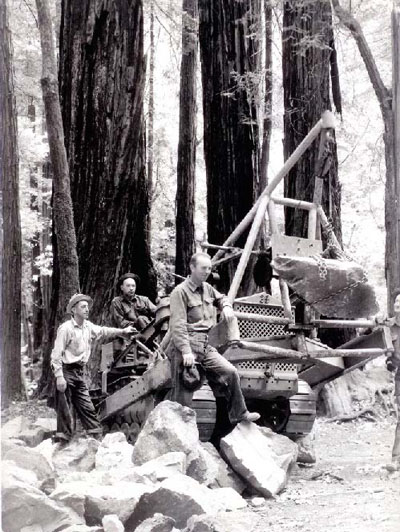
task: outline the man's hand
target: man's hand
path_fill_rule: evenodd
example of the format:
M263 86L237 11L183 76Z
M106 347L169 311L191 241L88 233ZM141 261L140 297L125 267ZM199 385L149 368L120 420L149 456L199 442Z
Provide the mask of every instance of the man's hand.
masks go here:
M56 378L56 386L58 391L62 393L64 393L67 387L67 383L64 377L62 376Z
M195 358L193 354L193 353L182 354L183 358L183 365L186 367L190 367L194 365L195 363Z
M222 314L224 318L227 322L231 321L235 318L235 314L233 309L231 306L225 305L222 310Z
M128 326L121 330L123 331L122 332L124 337L128 337L128 338L134 334L137 334L138 332L136 328L131 325Z

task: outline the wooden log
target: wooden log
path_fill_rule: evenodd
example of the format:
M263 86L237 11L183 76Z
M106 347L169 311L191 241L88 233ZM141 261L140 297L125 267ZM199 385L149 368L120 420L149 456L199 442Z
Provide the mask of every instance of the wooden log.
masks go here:
M228 246L234 243L246 229L255 216L261 201L265 196L270 195L277 186L305 152L312 144L320 132L323 127L323 119L321 118L310 131L284 164L281 169L266 187L251 209L223 244L224 246ZM221 258L223 251L219 250L213 258L213 262Z
M296 208L309 211L313 209L317 208L317 205L313 203L307 202L306 201L283 197L284 198L272 196L271 199L275 204L280 205Z
M227 296L229 300L232 304L236 297L250 257L257 237L265 217L265 213L270 199L270 197L267 193L261 200L257 208L256 214L252 225L242 254Z
M273 316L269 316L257 314L235 311L235 315L237 319L249 321L253 321L257 323L264 323L271 324L286 325L292 322L292 319Z
M331 319L333 320L325 319L316 319L309 322L313 325L317 327L330 328L372 328L376 327L376 322L373 320L362 319L358 320L347 320Z
M294 322L294 318L292 316L292 310L289 295L289 291L287 283L282 279L279 279L279 284L281 296L281 298L284 310L284 315L286 319L290 320L290 324Z

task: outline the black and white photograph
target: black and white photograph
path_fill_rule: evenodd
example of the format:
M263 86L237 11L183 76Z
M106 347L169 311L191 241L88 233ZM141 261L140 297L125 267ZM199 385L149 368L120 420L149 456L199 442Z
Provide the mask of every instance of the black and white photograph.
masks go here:
M400 532L400 0L0 0L0 240L2 248L0 306L1 532Z

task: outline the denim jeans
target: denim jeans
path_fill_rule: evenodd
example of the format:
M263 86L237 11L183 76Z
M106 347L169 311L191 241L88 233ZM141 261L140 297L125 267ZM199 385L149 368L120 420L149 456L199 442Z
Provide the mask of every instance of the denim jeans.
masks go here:
M85 381L84 374L84 367L77 364L63 364L63 375L67 383L67 387L64 393L57 391L56 396L57 426L57 436L69 439L72 437L74 428L73 417L73 408L82 423L84 429L89 433L97 434L102 433L102 428L97 416L95 409L90 397L88 387Z
M240 378L235 367L221 355L218 352L214 347L208 345L207 334L190 332L189 335L191 348L197 364L203 369L208 382L213 392L216 397L225 397L227 401L229 418L230 422L234 424L241 420L247 411L247 409L240 385ZM181 376L183 367L182 362L182 354L173 346L170 355L173 379L173 387L169 396L170 399L176 401L185 406L192 406L191 402L193 393L185 389L182 384Z

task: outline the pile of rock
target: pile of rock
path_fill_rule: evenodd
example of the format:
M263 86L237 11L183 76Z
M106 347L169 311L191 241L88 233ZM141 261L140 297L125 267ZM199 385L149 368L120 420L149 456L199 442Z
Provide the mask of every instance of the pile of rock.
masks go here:
M27 426L23 419L14 420L4 425L2 433L3 532L79 532L84 531L125 532L205 532L210 531L221 532L245 530L246 522L235 518L234 526L227 512L246 509L249 500L260 505L260 498L246 499L241 495L272 497L285 487L290 470L297 457L297 445L287 438L250 423L241 423L221 441L221 456L211 444L199 442L195 411L166 400L152 411L134 446L130 445L122 433L107 434L101 443L91 438L77 438L64 447L45 438L38 444L33 432L39 426L44 428L44 421L36 422L35 427Z

